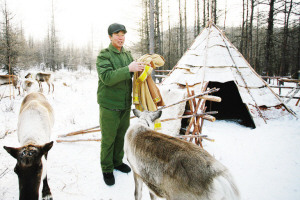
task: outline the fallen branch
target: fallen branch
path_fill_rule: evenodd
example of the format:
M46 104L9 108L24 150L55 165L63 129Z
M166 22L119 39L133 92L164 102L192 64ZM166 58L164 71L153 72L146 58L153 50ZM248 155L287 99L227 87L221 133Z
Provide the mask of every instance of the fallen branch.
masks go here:
M97 141L98 142L102 140L100 139L77 139L73 140L56 140L57 143L68 142L78 142L93 141Z
M12 131L8 130L4 133L4 135L0 137L0 139L3 139L8 135L16 131L17 130L10 130Z

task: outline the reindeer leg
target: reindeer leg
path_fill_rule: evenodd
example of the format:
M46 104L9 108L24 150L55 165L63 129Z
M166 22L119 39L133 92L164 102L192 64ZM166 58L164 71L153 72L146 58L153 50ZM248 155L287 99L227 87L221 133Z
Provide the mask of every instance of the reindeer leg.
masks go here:
M52 83L51 82L53 90L52 93L54 93L54 84Z
M48 176L46 176L43 181L42 197L42 200L53 200L53 198L48 184L47 177Z
M141 178L135 173L134 173L135 189L135 194L134 192L135 198L135 200L141 200L142 198L142 189L143 183Z
M151 200L157 200L156 194L155 196L152 192L151 193L150 191L150 196Z
M48 93L49 95L50 91L50 84L51 83L47 82L48 88L49 88Z
M39 83L40 92L43 92L43 89L42 84L39 80L38 84Z

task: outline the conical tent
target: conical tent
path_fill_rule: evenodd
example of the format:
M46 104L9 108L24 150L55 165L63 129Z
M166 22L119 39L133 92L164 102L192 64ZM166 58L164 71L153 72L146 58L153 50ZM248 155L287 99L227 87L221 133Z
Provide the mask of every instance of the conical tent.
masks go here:
M220 88L219 92L213 94L222 98L222 103L207 103L207 111L211 110L218 111L217 119L237 119L242 121L246 125L254 128L261 123L267 123L267 120L277 118L286 115L290 115L296 117L293 111L289 109L272 89L268 85L255 71L232 43L227 38L219 28L211 22L199 35L177 64L161 84L163 97L167 99L170 92L170 88L172 88L174 97L174 89L179 93L185 91L184 86L187 84L194 89L196 93L207 84L209 88Z

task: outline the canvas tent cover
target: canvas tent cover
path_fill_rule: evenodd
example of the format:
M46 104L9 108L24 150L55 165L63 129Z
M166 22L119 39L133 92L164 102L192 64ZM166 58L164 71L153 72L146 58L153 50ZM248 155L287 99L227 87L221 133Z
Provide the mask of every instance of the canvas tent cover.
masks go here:
M225 82L233 81L237 88L243 103L245 104L253 121L257 125L272 118L277 118L284 115L294 115L290 109L286 107L282 101L259 75L254 70L237 49L226 37L219 28L212 24L206 27L195 40L191 47L188 49L169 75L163 81L160 86L166 99L168 95L168 87L179 91L184 89L180 86L188 85L195 88L196 93L205 83L210 82L227 83Z

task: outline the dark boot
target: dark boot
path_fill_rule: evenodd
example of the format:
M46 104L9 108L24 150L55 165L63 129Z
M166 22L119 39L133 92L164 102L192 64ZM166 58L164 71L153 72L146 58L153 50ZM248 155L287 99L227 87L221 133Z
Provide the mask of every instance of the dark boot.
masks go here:
M115 184L115 179L113 173L114 172L106 172L108 173L103 173L103 178L105 183L109 186L111 186Z
M127 165L123 163L122 164L116 167L113 168L117 170L118 170L124 173L129 173L131 170L131 168Z

